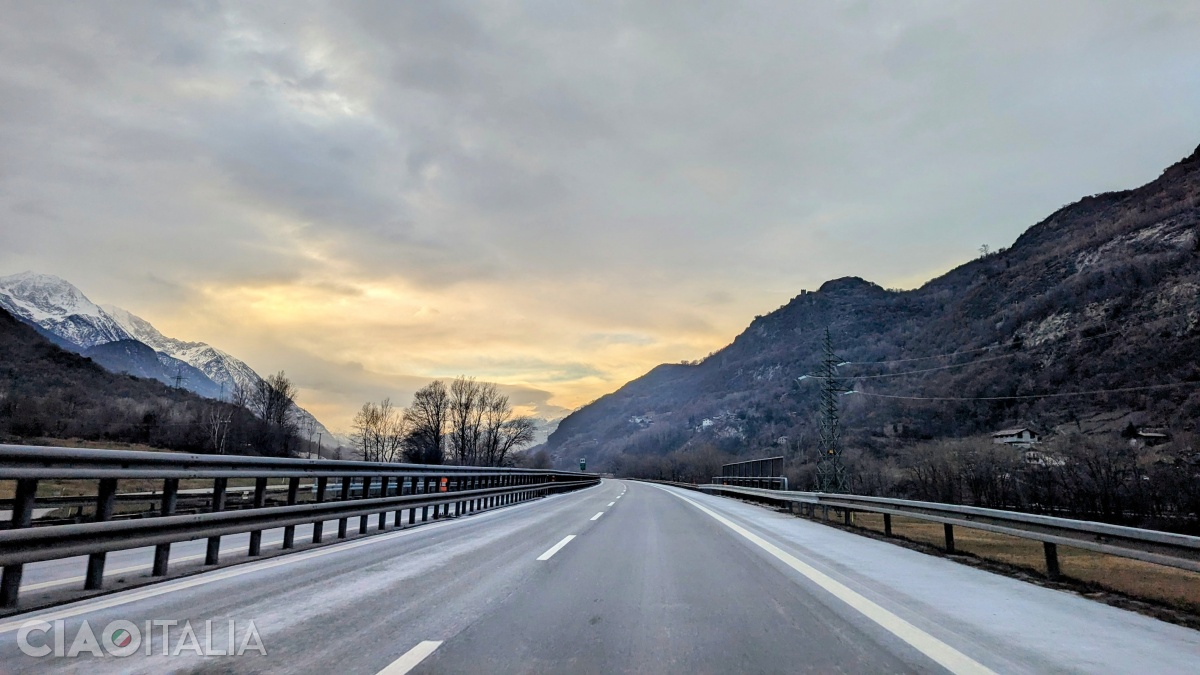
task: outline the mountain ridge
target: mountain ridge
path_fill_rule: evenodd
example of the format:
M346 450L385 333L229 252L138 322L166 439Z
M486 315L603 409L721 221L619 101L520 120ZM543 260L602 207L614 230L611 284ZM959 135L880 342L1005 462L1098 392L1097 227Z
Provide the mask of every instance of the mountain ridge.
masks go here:
M848 444L881 456L895 451L905 440L984 432L1006 422L1037 419L1048 427L1116 408L1135 410L1164 426L1193 429L1200 414L1200 388L1092 401L925 402L881 399L871 395L959 398L1018 396L1156 382L1200 380L1195 358L1200 352L1200 153L1200 149L1139 188L1093 195L1061 208L1024 231L1010 247L973 259L913 290L891 291L855 276L829 280L815 292L803 291L773 312L756 317L731 343L696 365L664 364L566 417L546 445L563 464L583 455L603 468L623 454L661 454L713 445L734 454L767 452L810 453L815 437L816 381L795 381L818 366L824 329L831 329L839 356L855 364L844 368L847 383L863 395L842 397ZM902 366L868 362L925 359ZM944 366L931 372L902 372Z

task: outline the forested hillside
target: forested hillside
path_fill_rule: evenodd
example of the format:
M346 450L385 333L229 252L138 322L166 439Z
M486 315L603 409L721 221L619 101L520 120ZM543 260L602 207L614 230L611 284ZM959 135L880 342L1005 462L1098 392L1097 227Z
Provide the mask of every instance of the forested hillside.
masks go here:
M60 348L4 310L0 308L0 442L22 443L64 439L142 444L166 449L244 454L291 454L301 446L293 431L274 425L233 404L205 399L186 390L169 387L157 381L110 372L88 358Z
M663 365L565 418L546 447L562 464L586 456L597 469L628 467L631 458L717 451L737 455L785 454L801 464L815 451L819 379L797 379L817 371L825 329L831 332L837 356L850 363L839 368L842 390L857 392L841 396L846 448L883 460L916 443L987 433L1011 424L1030 424L1049 434L1103 430L1132 421L1181 433L1194 432L1200 409L1200 155L1200 149L1139 189L1090 196L1059 210L1024 233L1011 247L988 253L912 291L893 291L854 277L830 281L814 292L803 292L775 311L757 318L730 345L696 364Z

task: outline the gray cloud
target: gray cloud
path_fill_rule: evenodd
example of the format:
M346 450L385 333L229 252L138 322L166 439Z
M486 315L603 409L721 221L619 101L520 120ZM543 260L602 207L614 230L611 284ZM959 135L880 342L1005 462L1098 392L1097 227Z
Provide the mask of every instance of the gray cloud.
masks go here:
M1192 2L1064 2L668 2L621 4L546 2L286 3L4 2L0 53L0 270L38 269L61 274L102 299L185 324L178 303L213 297L214 288L287 286L319 294L322 303L369 302L368 286L390 285L423 295L428 316L489 290L496 321L532 330L523 343L552 339L541 317L558 313L571 326L552 338L578 350L545 358L547 383L560 375L605 388L620 379L586 353L599 344L628 347L625 359L694 358L725 341L751 317L828 278L855 273L887 285L912 284L969 257L980 243L1004 246L1039 218L1079 196L1141 184L1195 147L1200 113L1200 9ZM412 363L431 345L462 336L462 325L434 322L411 334ZM475 360L430 364L439 374L455 374ZM518 371L531 354L493 355ZM507 334L498 350L523 342ZM349 398L371 387L344 386ZM185 335L220 343L221 335Z

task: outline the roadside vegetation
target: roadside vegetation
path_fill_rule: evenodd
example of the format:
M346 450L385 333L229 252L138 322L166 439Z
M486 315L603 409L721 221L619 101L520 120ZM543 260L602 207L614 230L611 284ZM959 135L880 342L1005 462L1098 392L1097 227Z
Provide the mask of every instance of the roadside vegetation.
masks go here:
M533 441L535 428L531 418L516 415L507 396L501 393L496 385L461 376L447 385L439 379L416 391L409 408L397 409L388 397L378 403L365 402L355 418L353 440L356 452L365 460L390 462L401 461L425 464L449 463L473 466L510 466L526 458L518 456L518 451Z

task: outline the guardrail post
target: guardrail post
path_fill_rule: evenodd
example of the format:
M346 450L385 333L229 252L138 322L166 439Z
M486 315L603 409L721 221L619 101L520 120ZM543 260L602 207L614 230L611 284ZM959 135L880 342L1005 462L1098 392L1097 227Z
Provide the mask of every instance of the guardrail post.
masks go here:
M883 514L884 533L886 537L892 537L892 523L891 514L887 514Z
M342 479L340 498L341 501L347 501L349 498L352 478L347 476ZM344 517L338 519L338 529L337 538L342 539L347 538L347 532L348 518Z
M409 525L415 525L416 511L416 507L411 507L409 510ZM415 495L418 481L417 477L410 477L410 482L411 490L410 494Z
M33 509L36 497L38 479L18 479L16 487L16 491L10 523L10 529L27 528L31 526ZM23 575L23 564L5 565L0 582L0 605L6 608L15 607L18 600L20 583Z
M289 479L287 498L287 505L291 506L296 504L298 496L299 481L299 477L293 477ZM284 528L284 533L282 545L282 549L290 549L294 547L295 525L289 525Z
M360 515L359 526L359 534L366 534L368 530L369 514ZM371 477L363 477L363 484L362 499L369 499L369 495L372 479Z
M944 523L945 548L947 553L954 553L955 551L954 533L952 524Z
M174 514L176 509L179 479L169 478L164 480L160 512L160 516L169 516ZM168 572L171 543L156 544L152 572L152 576L165 576Z
M850 526L852 523L852 511L849 509L843 509L843 524L846 526Z
M96 512L94 522L105 522L111 519L115 503L117 479L100 479L98 492ZM85 590L95 590L101 588L106 558L106 552L89 554L87 570L85 580Z
M317 480L317 489L315 503L321 503L325 501L328 479L327 477L319 477ZM319 520L313 524L313 543L321 543L323 536L323 529L324 521Z
M380 497L387 497L387 492L390 481L390 477L385 476L381 478ZM386 521L387 511L381 511L378 515L377 530L384 530L386 527Z
M253 508L262 508L265 504L265 495L267 484L267 478L261 477L256 479L253 501ZM251 531L248 549L248 556L259 556L261 552L262 530Z
M430 483L432 481L432 477L425 477L422 482L422 495L428 495ZM421 521L426 523L429 519L429 506L422 506L422 514Z
M1057 552L1057 544L1049 542L1043 542L1047 571L1047 577L1052 580L1056 580L1061 576L1061 572Z
M212 503L212 512L219 512L224 510L227 484L227 478L215 478L214 485ZM216 565L219 560L220 536L216 536L208 538L205 562L206 565Z
M393 526L397 528L403 527L403 508L398 508L394 513L394 519ZM405 478L401 476L396 478L396 496L400 497L404 495Z

